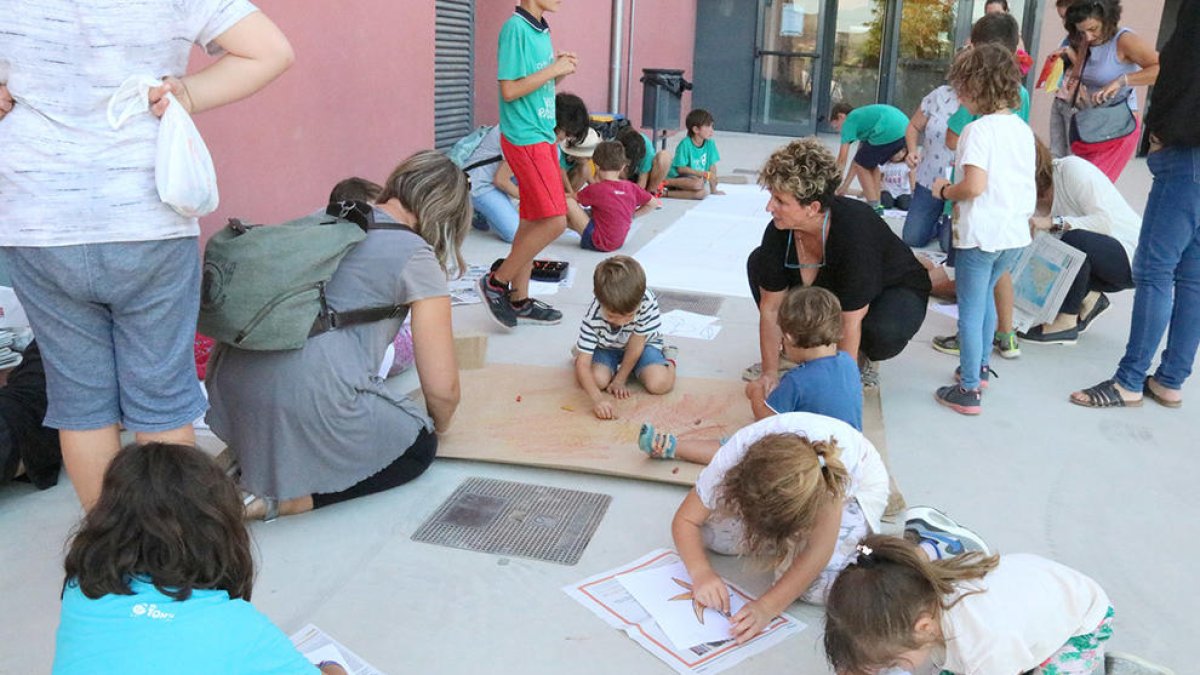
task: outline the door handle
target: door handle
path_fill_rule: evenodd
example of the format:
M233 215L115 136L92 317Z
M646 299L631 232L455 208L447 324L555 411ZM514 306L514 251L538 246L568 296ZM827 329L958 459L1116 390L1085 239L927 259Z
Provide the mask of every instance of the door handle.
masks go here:
M792 58L809 58L818 59L822 57L819 52L801 52L755 49L755 57L770 56L776 56Z

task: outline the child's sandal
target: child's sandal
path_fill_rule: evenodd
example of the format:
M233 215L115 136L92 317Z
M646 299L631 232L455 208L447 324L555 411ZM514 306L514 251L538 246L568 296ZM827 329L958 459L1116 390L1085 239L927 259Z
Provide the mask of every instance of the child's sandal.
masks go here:
M639 448L651 458L656 459L674 459L677 440L673 434L667 433L656 433L653 425L645 422L640 429L638 441Z

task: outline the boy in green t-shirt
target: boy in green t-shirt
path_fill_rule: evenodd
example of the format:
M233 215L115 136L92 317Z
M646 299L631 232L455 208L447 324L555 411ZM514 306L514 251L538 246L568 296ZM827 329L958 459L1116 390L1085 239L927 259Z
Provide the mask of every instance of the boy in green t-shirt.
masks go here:
M906 147L905 135L909 122L907 117L900 109L884 104L876 104L855 108L844 102L839 102L831 108L830 125L841 134L841 146L837 162L839 172L846 169L850 145L857 141L859 145L852 164L836 194L844 195L854 179L858 179L864 197L877 213L882 215L884 209L880 201L882 177L880 166Z
M685 118L688 136L677 145L672 163L665 182L668 190L666 196L673 198L692 199L703 199L706 195L705 184L709 186L712 195L720 195L725 194L718 187L717 166L720 156L715 143L712 139L714 118L706 109L693 109Z
M511 329L519 323L551 325L561 322L562 313L545 303L527 297L533 259L566 229L566 196L560 171L556 141L555 83L575 71L578 59L573 52L554 52L544 13L556 11L562 0L522 0L513 15L501 28L498 48L499 112L502 153L518 182L520 197L519 222L510 253L499 268L480 279L479 290L490 316L500 325Z

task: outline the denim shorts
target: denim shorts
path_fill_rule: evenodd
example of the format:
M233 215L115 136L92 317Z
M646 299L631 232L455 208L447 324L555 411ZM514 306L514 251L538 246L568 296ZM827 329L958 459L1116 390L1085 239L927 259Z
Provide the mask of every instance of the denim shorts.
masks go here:
M592 363L607 367L614 373L618 370L625 353L625 349L615 349L597 348L592 354ZM667 365L669 362L664 355L660 347L647 344L634 367L635 376L648 366L657 365Z
M589 221L585 228L581 234L581 240L580 244L582 248L586 250L599 251L599 249L595 246L593 237L594 235L595 225L594 220L589 220Z
M94 430L120 422L133 432L161 432L189 425L206 411L207 404L196 373L193 351L199 301L201 266L196 236L155 241L123 242L46 247L10 247L0 248L41 350L46 367L48 402L45 426L66 430Z

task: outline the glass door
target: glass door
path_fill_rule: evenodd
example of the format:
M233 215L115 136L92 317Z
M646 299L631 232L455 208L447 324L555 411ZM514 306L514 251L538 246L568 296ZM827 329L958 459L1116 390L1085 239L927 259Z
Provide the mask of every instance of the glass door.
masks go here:
M925 95L944 84L956 51L955 37L959 0L905 0L901 12L895 86L892 99L893 104L910 116L915 113Z
M759 0L759 37L755 51L755 76L751 122L751 132L795 136L813 135L816 128L816 105L819 88L823 21L823 7L826 0Z

